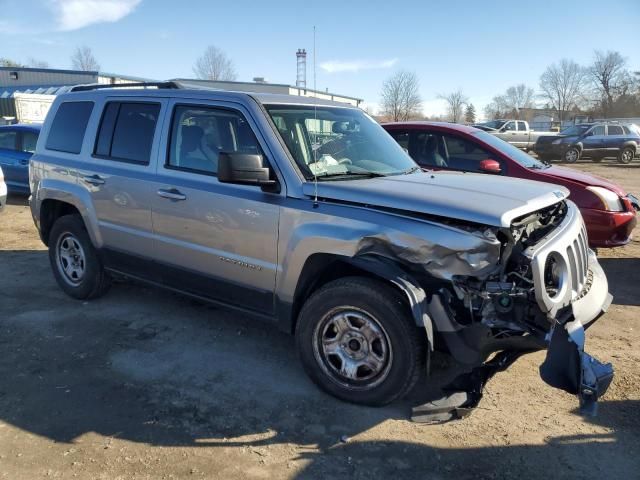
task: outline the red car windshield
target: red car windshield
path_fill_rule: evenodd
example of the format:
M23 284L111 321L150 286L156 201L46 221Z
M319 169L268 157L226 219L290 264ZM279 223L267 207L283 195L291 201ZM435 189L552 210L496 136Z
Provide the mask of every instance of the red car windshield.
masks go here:
M484 131L479 131L472 134L485 143L498 150L524 167L532 169L543 169L548 167L548 165L534 158L518 148L503 140L491 134Z

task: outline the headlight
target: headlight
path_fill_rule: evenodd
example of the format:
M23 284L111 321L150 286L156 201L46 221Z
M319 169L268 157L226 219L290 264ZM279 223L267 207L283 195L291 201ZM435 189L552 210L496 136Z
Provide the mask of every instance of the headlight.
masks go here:
M559 255L552 253L546 259L544 270L544 275L545 289L550 298L554 299L561 294L567 282L568 269L566 263Z
M553 140L551 143L555 145L562 143L562 140L564 139L555 139L557 140Z
M590 186L586 188L596 195L601 201L603 205L604 210L617 212L624 211L624 206L620 199L618 195L612 191L606 188L594 186Z

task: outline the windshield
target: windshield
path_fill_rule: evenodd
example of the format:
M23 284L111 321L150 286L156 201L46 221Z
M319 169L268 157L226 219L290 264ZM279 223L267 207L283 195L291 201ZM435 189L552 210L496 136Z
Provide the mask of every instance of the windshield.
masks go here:
M417 166L409 156L380 125L359 109L321 106L297 105L267 105L266 108L290 153L307 179L312 179L314 175L323 180L329 177L392 175L409 172Z
M631 131L637 135L640 135L640 126L639 126L636 124L629 124L628 127Z
M518 148L492 134L482 131L472 133L487 144L495 148L521 165L527 168L538 169L542 169L547 167L547 165L534 158Z
M494 121L490 121L482 123L480 125L494 129L500 129L506 122L502 120L492 120Z
M579 136L586 132L592 125L588 124L580 124L582 125L577 125L569 127L559 133L562 135L569 136Z

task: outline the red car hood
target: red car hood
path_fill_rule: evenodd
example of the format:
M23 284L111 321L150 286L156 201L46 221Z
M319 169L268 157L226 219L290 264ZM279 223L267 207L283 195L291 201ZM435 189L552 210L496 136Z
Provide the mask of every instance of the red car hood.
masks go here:
M626 193L620 185L598 176L563 167L553 166L537 172L542 176L552 177L555 181L550 179L549 181L553 183L559 183L560 185L567 186L562 180L565 180L581 184L585 186L595 186L604 187L616 193L622 197L626 196Z

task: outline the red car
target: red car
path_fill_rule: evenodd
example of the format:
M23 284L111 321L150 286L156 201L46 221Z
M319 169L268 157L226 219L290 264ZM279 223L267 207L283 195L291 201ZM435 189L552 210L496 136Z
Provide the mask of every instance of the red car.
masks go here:
M570 197L579 207L587 227L590 247L595 248L620 246L629 242L636 222L636 211L640 206L637 198L626 193L621 186L600 177L557 166L538 160L506 142L484 131L463 125L432 122L403 122L382 125L421 167L425 168L453 170L501 175L562 185L570 190Z

